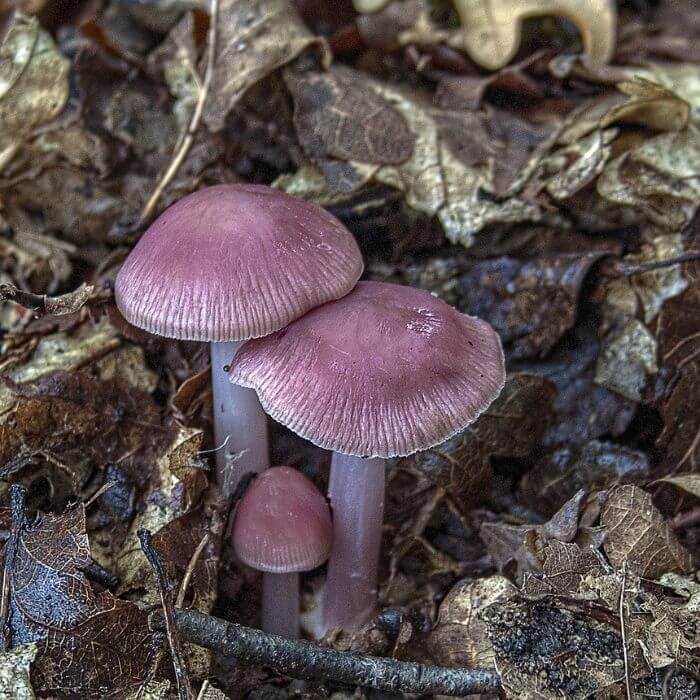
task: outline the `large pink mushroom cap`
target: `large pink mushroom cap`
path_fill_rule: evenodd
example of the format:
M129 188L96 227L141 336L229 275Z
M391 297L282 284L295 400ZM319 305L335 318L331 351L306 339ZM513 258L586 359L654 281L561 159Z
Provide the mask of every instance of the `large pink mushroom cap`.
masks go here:
M406 455L437 445L473 422L499 394L505 383L504 359L499 339L489 323L460 313L427 291L386 283L360 282L348 296L317 308L275 334L245 343L234 358L229 375L232 382L255 389L266 413L316 445L345 454L367 457L389 457Z
M118 273L115 291L117 306L128 321L155 334L187 340L222 342L260 337L279 329L318 305L343 296L354 287L363 270L361 254L353 237L337 219L320 207L265 186L238 184L205 188L185 197L167 209L145 232Z
M313 483L297 470L285 466L269 468L253 481L238 505L233 530L233 545L239 559L248 565L258 570L271 573L291 573L311 570L319 566L328 558L332 540L332 525L329 507L325 499Z

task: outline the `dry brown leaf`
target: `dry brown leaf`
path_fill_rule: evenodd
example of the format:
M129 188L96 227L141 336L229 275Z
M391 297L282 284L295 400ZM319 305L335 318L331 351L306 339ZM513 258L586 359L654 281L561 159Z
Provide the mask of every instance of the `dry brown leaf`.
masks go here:
M40 27L38 20L16 14L9 30L5 36L0 47L0 171L2 171L35 127L48 121L57 115L64 107L69 95L68 73L69 61L58 52L50 35Z
M330 62L330 55L323 40L313 36L299 17L291 0L221 0L217 29L217 49L210 93L205 104L203 116L204 123L213 131L221 130L228 114L247 89L278 68L290 62L307 49L315 45L321 50L324 62Z
M521 172L542 136L542 130L506 113L457 112L435 108L424 93L373 79L348 67L334 66L329 72L315 74L305 73L300 79L305 84L314 83L315 94L337 99L344 95L343 85L353 84L355 91L371 94L374 102L388 105L400 124L406 123L415 141L410 156L398 164L363 163L361 159L370 150L363 144L368 140L363 134L367 127L362 112L347 115L353 136L343 142L343 154L352 153L355 160L343 161L325 159L324 164L326 180L332 167L330 182L326 190L356 189L370 180L390 186L404 193L407 205L428 216L437 216L450 240L468 247L472 244L475 234L490 224L536 221L542 214L537 204L507 192ZM331 145L326 135L338 133L333 106L331 125L305 134L301 137L302 143L313 144L311 157L327 152ZM284 179L285 189L323 200L329 196L318 192L318 180L310 177L307 169L299 176L303 182L294 177ZM322 100L314 103L317 114L313 122L309 117L296 123L304 132L323 118ZM405 152L402 146L391 159L404 158ZM318 131L326 137L319 139Z
M152 633L148 628L147 615L133 604L116 598L107 591L95 592L83 571L92 564L89 544L85 529L85 508L81 505L59 516L44 515L37 523L23 527L10 574L10 624L13 644L36 643L39 651L32 670L33 683L45 694L62 697L96 697L106 687L116 691L145 679L153 652Z
M591 617L573 614L557 601L531 602L527 600L512 600L493 604L480 613L496 654L496 666L507 698L522 700L559 700L563 698L582 699L595 697L599 691L610 690L624 678L624 664L620 634L608 625Z
M486 626L478 617L479 612L494 602L507 600L514 595L517 589L509 580L499 574L476 580L465 580L456 584L441 603L437 623L431 632L427 642L429 650L437 663L450 667L479 668L483 669L494 668L495 660L493 649L486 633Z
M653 504L650 494L633 485L622 485L611 490L601 513L600 522L607 530L607 536L603 545L605 553L612 564L617 567L627 566L629 571L645 578L655 579L664 573L671 572L687 573L691 570L691 557L665 522L662 515Z

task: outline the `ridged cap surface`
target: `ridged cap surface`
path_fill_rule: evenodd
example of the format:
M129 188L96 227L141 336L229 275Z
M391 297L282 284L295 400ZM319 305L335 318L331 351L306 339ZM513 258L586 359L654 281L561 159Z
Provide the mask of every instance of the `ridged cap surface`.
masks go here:
M115 291L117 306L129 322L154 334L187 340L210 341L233 341L264 336L283 327L312 308L349 293L363 271L362 257L353 236L337 219L320 207L262 185L235 184L210 187L188 195L167 209L145 232L130 254L117 275Z
M332 540L332 525L329 507L325 499L313 483L297 470L283 466L271 468L261 473L251 484L238 505L233 531L234 548L239 559L255 569L272 573L288 573L312 570L323 563L328 557Z
M473 422L499 394L505 383L504 359L499 338L489 323L460 313L427 291L386 283L360 282L348 296L317 308L279 332L244 344L233 359L229 375L232 382L255 389L267 414L320 447L351 455L381 457L404 456L439 444Z

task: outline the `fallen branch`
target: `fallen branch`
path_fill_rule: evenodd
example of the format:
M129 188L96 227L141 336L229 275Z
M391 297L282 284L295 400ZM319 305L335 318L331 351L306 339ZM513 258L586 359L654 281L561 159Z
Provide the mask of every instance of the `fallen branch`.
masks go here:
M500 686L496 671L456 669L426 665L338 651L305 641L288 639L226 621L194 611L175 609L175 620L178 631L184 640L203 646L224 656L233 657L243 665L264 665L291 677L301 679L322 679L349 685L369 687L388 692L461 696L480 693L497 692ZM165 622L161 610L151 613L150 624L154 629L164 629Z
M193 700L193 695L186 664L174 620L174 612L172 588L168 581L160 559L152 543L152 535L146 528L140 528L137 534L143 551L154 573L157 589L159 593L163 610L165 629L170 649L180 700Z
M50 296L28 292L20 289L11 284L0 284L0 302L7 301L15 303L31 310L38 316L47 315L61 316L76 312L88 301L94 290L94 286L82 283L75 291L58 296Z

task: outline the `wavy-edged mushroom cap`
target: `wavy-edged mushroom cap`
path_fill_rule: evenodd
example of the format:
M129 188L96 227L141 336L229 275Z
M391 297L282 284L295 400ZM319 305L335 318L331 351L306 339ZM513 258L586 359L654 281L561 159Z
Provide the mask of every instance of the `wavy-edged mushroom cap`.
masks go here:
M115 293L117 306L128 321L155 334L187 340L210 341L234 341L261 337L281 328L313 308L348 293L355 285L363 270L361 253L352 235L334 216L317 206L263 185L234 184L209 187L188 195L170 207L148 228L130 254L117 275Z
M329 507L324 497L312 482L297 470L284 466L270 468L263 472L253 481L238 505L233 530L233 545L239 559L257 570L273 573L288 573L312 570L323 563L329 556L332 540L332 525Z
M362 282L347 296L316 309L275 334L243 344L232 363L229 376L232 382L255 389L264 409L273 418L316 445L349 455L381 457L403 456L437 445L472 423L499 394L505 383L504 359L499 338L488 323L461 313L426 291L387 283Z

